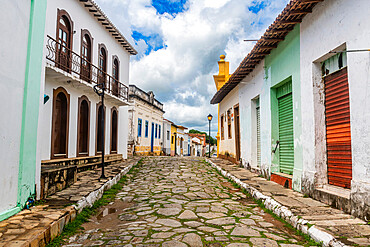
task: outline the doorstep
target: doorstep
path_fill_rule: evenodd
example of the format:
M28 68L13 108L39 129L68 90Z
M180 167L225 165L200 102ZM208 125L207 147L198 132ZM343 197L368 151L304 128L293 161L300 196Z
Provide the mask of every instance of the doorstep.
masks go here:
M351 212L350 191L351 190L331 185L324 185L323 188L316 188L311 196L315 199L319 201L329 205L335 208L337 208L345 212L350 214Z

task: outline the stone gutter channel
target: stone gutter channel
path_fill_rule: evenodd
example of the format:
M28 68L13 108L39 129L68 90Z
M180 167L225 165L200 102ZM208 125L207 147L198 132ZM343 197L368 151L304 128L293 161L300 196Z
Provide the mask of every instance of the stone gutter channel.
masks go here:
M308 221L303 219L296 215L287 207L282 205L271 197L263 194L259 190L248 184L242 181L238 178L229 172L224 170L219 166L214 163L209 159L205 159L211 166L215 168L225 177L230 179L246 190L247 192L257 200L261 200L266 208L272 211L276 215L280 217L290 224L295 228L303 233L308 235L315 241L319 243L326 247L345 247L349 246L344 244L338 240L332 235L326 232L321 230L314 225L310 225Z
M139 159L133 159L129 161L124 161L124 163L130 163L117 173L114 165L106 167L107 171L110 175L107 181L100 185L95 187L95 189L86 193L73 205L62 208L54 208L47 205L40 205L32 207L30 210L24 210L4 221L0 222L0 247L5 246L20 246L28 247L45 246L55 238L62 233L65 226L76 218L77 213L80 213L84 208L93 206L94 203L102 197L104 192L112 187L138 163ZM97 179L91 178L90 183L93 183ZM88 171L91 172L97 173L94 171ZM23 223L28 221L28 224Z

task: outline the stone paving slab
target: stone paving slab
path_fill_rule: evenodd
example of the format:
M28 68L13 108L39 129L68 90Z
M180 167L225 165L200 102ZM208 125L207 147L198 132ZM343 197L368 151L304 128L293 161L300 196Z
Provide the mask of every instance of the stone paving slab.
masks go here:
M116 196L116 201L102 208L97 216L93 216L87 223L83 224L84 229L68 239L64 246L68 247L91 246L108 246L143 247L148 246L157 247L204 247L231 247L258 246L295 247L308 246L312 244L283 223L275 219L256 204L254 200L237 188L211 166L201 159L190 157L152 157L144 160L139 167L135 167L120 192ZM102 217L98 216L107 211L113 212Z
M100 174L100 170L92 170L81 172L78 176L78 181L71 186L47 198L46 202L42 205L35 206L28 210L26 209L11 217L5 220L0 222L0 247L5 246L23 246L27 247L40 246L44 246L62 232L65 225L74 220L78 211L80 211L87 206L91 206L94 202L100 198L104 191L119 181L122 176L127 173L132 166L138 162L139 158L130 158L122 162L105 167L105 174L107 178L103 180L99 180Z
M305 198L301 193L285 188L278 184L260 177L256 174L246 169L238 167L236 164L219 158L206 159L210 163L225 175L232 179L252 194L256 199L260 199L264 202L265 206L286 220L298 229L309 234L318 240L323 242L324 246L342 246L349 245L370 246L370 226L364 221L348 214L340 210L332 208L330 206L310 198Z

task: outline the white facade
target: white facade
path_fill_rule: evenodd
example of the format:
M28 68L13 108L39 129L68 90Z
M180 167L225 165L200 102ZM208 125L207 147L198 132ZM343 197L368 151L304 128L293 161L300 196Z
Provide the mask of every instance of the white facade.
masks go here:
M99 154L97 140L98 136L97 119L97 107L101 100L94 91L93 87L97 81L98 70L99 57L103 46L105 51L105 73L103 77L106 82L107 88L105 95L105 127L104 131L105 139L105 154L115 153L122 154L123 158L127 158L127 120L128 116L127 109L127 98L124 92L118 91L117 96L112 92L112 78L123 84L120 89L128 91L130 55L137 53L129 48L124 48L105 27L112 27L109 21L100 10L93 12L87 8L99 9L95 3L89 1L85 2L74 0L49 0L47 5L45 35L43 76L41 90L40 101L43 102L44 94L51 98L46 103L40 105L37 150L38 150L36 179L37 187L40 186L41 161L59 158L52 149L56 146L52 142L53 134L53 117L58 118L58 113L54 113L58 99L56 93L63 91L68 103L67 124L67 147L65 155L60 156L60 158L74 158L78 156L94 156ZM60 33L60 26L62 22L69 28L70 38L70 47L73 52L65 52L73 58L69 58L73 63L69 65L69 69L63 69L56 63L61 61L61 50L55 51L55 43ZM80 132L78 131L79 121L80 101L84 98L89 104L88 111L87 151L77 151ZM87 33L91 35L90 49L91 53L90 82L81 76L82 37ZM98 13L107 25L103 25L94 17L93 13ZM118 61L116 68L117 73L113 71L113 59ZM124 39L118 31L114 31L120 39ZM117 119L116 124L112 125L112 119Z
M192 137L194 138L191 138L191 156L198 156L198 157L202 156L202 143L200 139L196 137Z
M162 132L163 138L163 143L162 148L165 155L170 155L171 153L171 122L170 122L165 119L163 121L163 134Z
M164 113L162 104L154 98L154 94L151 92L145 92L133 85L130 85L129 98L130 103L129 110L129 131L128 144L130 148L135 150L135 154L142 155L147 155L152 153L157 155L161 154L164 136L163 133L163 115Z
M302 114L302 138L305 142L303 152L303 175L302 184L304 191L311 191L316 186L323 186L327 184L325 119L322 95L321 62L332 56L329 52L333 50L348 50L369 49L370 32L367 31L370 15L370 2L366 0L351 1L343 0L328 0L318 4L314 9L313 13L306 16L303 20L300 27L301 76ZM370 201L369 197L370 185L370 167L369 162L370 156L368 150L370 146L370 112L367 107L370 103L370 80L370 59L369 52L347 53L347 63L350 105L352 160L352 176L351 189L352 211L362 211L365 215L369 213ZM357 209L355 205L361 205Z
M264 62L260 62L253 71L240 82L239 86L239 90L240 120L241 144L241 158L244 166L259 170L257 158L257 113L258 101L260 105L262 98L259 96L263 93L264 73ZM260 121L261 135L260 139L261 143L261 163L267 170L271 163L270 147L270 131L269 116L264 116L264 112L270 112L270 106L268 110L260 111L260 113L263 117L264 121Z
M186 128L179 126L177 127L176 138L176 155L182 156L184 155L185 143L185 133L184 131ZM187 144L186 147L187 149Z
M219 104L219 132L220 137L219 150L219 154L223 156L229 156L236 157L235 142L234 108L239 102L239 85L232 90L225 97ZM228 113L230 118L230 132L229 134L228 127ZM223 116L223 135L222 137L221 116Z
M190 138L188 134L186 133L184 134L183 149L183 155L185 156L189 156L190 144Z
M0 95L4 102L0 108L0 148L2 157L0 162L1 166L0 183L0 214L5 211L15 207L17 203L18 178L21 135L22 114L26 64L28 37L30 14L30 1L23 0L19 1L6 0L2 2L3 13L0 18L2 24L0 29L2 34L0 38L1 49L0 58Z

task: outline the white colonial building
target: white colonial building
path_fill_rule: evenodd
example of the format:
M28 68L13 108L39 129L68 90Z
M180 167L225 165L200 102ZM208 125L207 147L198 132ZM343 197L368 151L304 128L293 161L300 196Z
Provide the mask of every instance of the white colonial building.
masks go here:
M142 155L160 155L162 151L163 141L164 136L162 132L163 128L163 104L157 100L156 100L152 91L145 92L134 85L129 85L129 98L130 106L128 107L129 117L128 130L129 128L128 141L128 149L135 154Z
M162 132L163 137L163 141L162 148L164 155L171 155L171 126L172 122L166 119L163 119L163 134Z
M101 155L104 146L104 154L111 154L118 158L125 158L127 154L127 109L121 107L128 104L129 63L131 55L138 53L92 0L81 1L75 0L49 0L47 5L44 52L44 71L41 88L41 97L51 98L40 106L37 150L38 148L38 167L40 175L40 164L54 162ZM105 88L104 108L100 98L94 91L100 91L104 84Z

